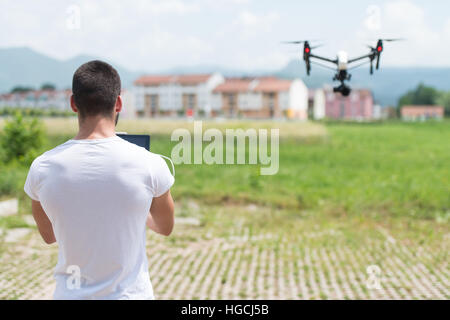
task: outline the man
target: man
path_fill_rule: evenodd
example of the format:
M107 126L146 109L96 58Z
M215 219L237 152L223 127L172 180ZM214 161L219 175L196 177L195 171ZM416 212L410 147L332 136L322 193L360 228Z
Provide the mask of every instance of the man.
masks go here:
M174 223L174 205L170 192L174 180L163 158L115 136L115 123L122 106L120 77L115 69L105 62L91 61L79 67L74 74L70 104L73 111L78 113L79 131L74 138L36 158L32 164L23 190L32 198L32 212L42 238L49 244L57 241L59 248L58 262L55 269L56 289L54 293L54 299L154 299L153 290L149 277L145 243L145 226L167 237L171 233Z

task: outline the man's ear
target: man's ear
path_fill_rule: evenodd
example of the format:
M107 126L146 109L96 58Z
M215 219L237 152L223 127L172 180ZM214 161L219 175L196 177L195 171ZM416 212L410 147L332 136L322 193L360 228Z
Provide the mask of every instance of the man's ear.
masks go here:
M76 106L74 100L74 98L73 93L70 98L70 105L72 110L76 113L78 113L78 110Z
M115 108L116 113L117 113L121 112L123 104L123 102L121 96L119 95L116 101Z

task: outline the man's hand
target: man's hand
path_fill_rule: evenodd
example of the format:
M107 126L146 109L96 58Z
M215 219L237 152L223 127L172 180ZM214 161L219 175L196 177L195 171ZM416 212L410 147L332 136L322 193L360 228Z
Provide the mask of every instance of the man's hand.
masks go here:
M44 210L41 205L39 201L32 200L32 213L35 221L37 225L39 231L43 239L47 244L51 244L55 242L56 242L52 225Z
M156 232L165 236L169 236L173 230L174 222L174 203L169 189L169 191L157 198L153 198L152 203L150 210L150 213L147 218L147 226L152 230Z

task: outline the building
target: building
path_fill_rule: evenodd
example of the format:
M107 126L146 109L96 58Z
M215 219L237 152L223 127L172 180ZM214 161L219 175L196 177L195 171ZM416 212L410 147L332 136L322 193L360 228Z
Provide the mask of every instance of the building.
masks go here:
M353 89L349 96L345 97L339 93L335 93L329 88L325 90L325 117L331 119L356 120L370 120L374 119L374 100L371 91L366 89ZM322 108L322 106L318 106L318 108Z
M398 118L397 112L397 108L393 106L384 106L381 111L381 115L382 119L391 119Z
M137 112L148 117L154 117L160 115L193 114L204 113L208 115L211 113L212 105L212 92L215 87L224 81L223 76L217 73L212 74L176 75L148 75L138 78L134 83L135 104Z
M285 117L307 120L308 94L308 90L302 81L298 79L294 80L287 80L274 77L247 77L245 78L230 78L216 87L213 91L213 101L212 108L213 114L221 114L228 117L271 118L278 118Z
M339 93L334 93L332 87L323 87L325 88L310 89L308 95L309 99L308 106L308 113L313 119L318 120L326 118L331 119L356 120L371 120L380 118L381 109L380 105L375 107L372 94L369 90L363 89L354 89L348 97L344 97Z
M320 120L325 118L326 116L325 110L326 100L325 90L321 88L317 89L312 89L308 90L308 114L309 118L311 118L315 120Z
M70 97L72 94L72 90L66 89L68 90L34 90L26 92L0 94L0 108L4 107L21 108L26 108L47 109L65 111L71 110L70 107ZM133 118L136 114L134 99L134 95L132 91L123 89L121 93L123 101L123 108L121 114L121 118Z
M373 109L373 118L374 120L378 120L385 119L383 113L383 108L378 104L374 104Z
M444 116L444 109L442 106L422 105L408 105L401 108L401 116L403 120L411 121L415 121L419 120L423 121L429 119L442 119Z
M29 108L50 109L65 110L69 110L70 106L70 102L71 90L32 90L32 91L12 93L0 94L0 107L8 107Z
M123 89L121 93L122 100L123 104L122 110L120 113L120 118L123 119L127 118L129 119L136 118L137 114L135 104L135 96L132 90Z

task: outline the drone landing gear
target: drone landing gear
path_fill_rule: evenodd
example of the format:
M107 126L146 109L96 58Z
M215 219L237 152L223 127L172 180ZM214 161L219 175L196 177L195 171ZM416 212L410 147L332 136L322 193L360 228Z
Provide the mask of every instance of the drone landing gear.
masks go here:
M348 80L348 82L351 78L351 74L348 73L347 70L341 70L334 76L333 81L340 81L341 83L338 87L334 87L333 90L335 92L340 92L343 96L347 96L350 94L351 90L352 89L343 82L346 80Z

